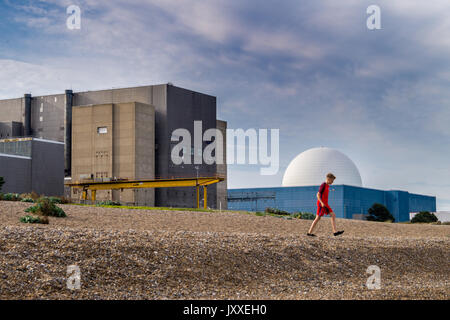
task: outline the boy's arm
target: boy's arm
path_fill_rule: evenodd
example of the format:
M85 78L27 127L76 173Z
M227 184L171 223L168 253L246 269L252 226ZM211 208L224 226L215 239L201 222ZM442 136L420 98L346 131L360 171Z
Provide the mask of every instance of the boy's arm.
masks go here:
M325 190L325 183L324 183L320 186L319 191L317 194L317 198L320 203L321 203L322 207L325 207L325 205L323 201L322 200L322 195Z
M320 203L321 203L322 207L326 206L325 205L323 202L321 198L321 194L319 191L317 194L317 198Z

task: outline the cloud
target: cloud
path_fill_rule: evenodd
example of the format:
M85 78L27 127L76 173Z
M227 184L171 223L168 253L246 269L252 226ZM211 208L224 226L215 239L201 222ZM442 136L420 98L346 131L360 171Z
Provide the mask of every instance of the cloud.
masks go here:
M449 0L438 0L431 2L412 2L408 0L378 1L382 14L382 31L369 31L366 27L366 9L373 1L352 0L341 2L332 0L299 2L294 0L261 2L220 0L202 1L187 0L73 1L46 0L30 2L20 5L10 1L8 7L14 11L13 20L17 27L17 38L8 45L0 45L0 97L13 98L31 90L34 95L58 92L71 87L77 91L169 82L218 96L218 117L227 120L230 128L279 128L281 136L281 165L286 166L300 151L320 145L334 147L348 154L360 168L365 185L383 189L400 188L419 193L436 194L445 204L450 188L439 181L450 180L450 173L446 165L450 156L450 95L448 88L450 81L450 23L447 18L450 11ZM232 166L230 170L230 185L273 185L277 181L281 182L282 174L270 178L257 176L260 171ZM82 12L82 30L70 31L65 27L66 7L71 4L80 5Z

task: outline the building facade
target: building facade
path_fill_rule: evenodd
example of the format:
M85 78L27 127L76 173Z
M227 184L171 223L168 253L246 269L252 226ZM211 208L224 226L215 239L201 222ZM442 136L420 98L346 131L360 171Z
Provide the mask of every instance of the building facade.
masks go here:
M53 196L63 196L64 188L63 182L64 178L64 144L60 142L33 138L18 138L16 139L4 139L0 140L0 176L4 178L5 182L1 192L8 193L30 193L33 191L40 195Z
M217 119L217 101L216 97L177 87L170 84L84 92L73 92L69 90L62 94L35 97L29 94L19 99L0 100L0 131L17 136L17 132L21 131L22 136L52 140L64 143L64 164L66 177L72 177L72 160L78 156L71 153L76 151L72 147L72 137L73 113L79 107L138 103L152 106L154 110L154 157L148 159L150 166L154 165L154 178L168 178L206 176L226 175L226 166L202 164L198 165L174 165L171 160L171 151L174 145L171 139L173 130L181 128L187 129L194 138L194 121L202 121L202 133L209 129L226 130L226 122ZM191 207L195 204L196 195L195 188L163 188L154 190L154 206ZM208 206L214 208L226 208L227 185L225 176L225 182L208 187ZM21 124L21 128L15 128L13 133L12 122ZM203 151L209 142L202 142ZM226 140L223 140L223 149L226 149ZM96 175L97 171L93 170L90 174ZM201 150L191 150L192 154ZM153 148L150 144L144 148Z
M379 203L385 205L394 217L396 222L400 222L409 221L411 212L427 211L436 212L436 197L414 194L404 191L391 190L387 191L353 186L341 185L333 185L330 187L329 200L329 204L339 218L354 219L363 219L368 213L368 209L375 203ZM261 188L239 189L232 189L228 190L228 208L231 210L264 211L267 207L283 210L290 212L309 212L315 214L317 209L316 202L316 197L319 186L304 186L298 187Z
M155 173L155 110L153 106L134 102L130 103L109 104L86 106L80 106L73 109L72 116L72 181L80 181L86 179L92 179L96 181L109 181L113 178L118 178L131 180L146 179L154 179ZM127 204L154 206L154 189L145 189L129 190L98 191L97 200L112 200ZM79 197L79 189L73 189L73 198Z

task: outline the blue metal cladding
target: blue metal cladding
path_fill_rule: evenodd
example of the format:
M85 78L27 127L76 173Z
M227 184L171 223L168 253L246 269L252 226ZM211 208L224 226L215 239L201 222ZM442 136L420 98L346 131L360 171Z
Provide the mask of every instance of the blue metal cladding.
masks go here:
M425 211L436 212L436 198L434 197L427 196L415 194L410 194L409 197L409 206L410 212L416 212Z
M368 213L368 209L375 203L379 203L385 205L394 217L396 222L409 221L409 212L427 211L436 212L436 198L428 196L413 194L403 191L387 191L342 185L330 185L329 203L337 217L351 219L360 219ZM317 210L316 204L317 200L316 196L320 186L309 186L307 187L288 187L233 189L228 190L228 208L232 210L263 211L269 207L275 208L293 213L294 212L310 212L315 214Z

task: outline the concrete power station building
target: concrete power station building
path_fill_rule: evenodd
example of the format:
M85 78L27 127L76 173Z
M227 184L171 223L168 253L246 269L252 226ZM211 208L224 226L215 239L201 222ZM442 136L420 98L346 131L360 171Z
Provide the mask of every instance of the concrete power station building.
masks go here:
M208 188L208 206L212 208L227 207L227 183L226 154L224 160L224 164L176 165L171 161L171 150L178 142L172 142L172 132L177 129L187 129L194 138L194 121L202 121L202 133L209 129L219 129L223 135L223 150L226 150L226 134L227 122L217 120L216 97L177 87L170 84L74 93L70 89L61 94L34 97L26 93L23 98L4 100L0 100L0 146L27 140L32 140L34 144L47 144L60 147L56 150L47 149L40 157L36 146L32 157L30 151L24 155L7 146L0 150L0 170L0 176L7 176L3 192L38 192L32 184L24 188L24 182L14 178L23 175L21 167L13 166L11 159L21 157L30 162L31 167L39 168L39 164L49 166L48 170L36 170L34 181L44 181L47 188L39 189L40 193L51 195L62 195L64 180L78 181L88 179L99 181L107 181L119 179L137 180L144 179L162 179L223 176L225 180ZM192 207L196 200L195 188L185 187L172 188L102 191L97 194L97 200L108 199L130 204L155 206ZM201 153L210 142L203 142L202 150L188 150L192 156L195 152ZM81 196L73 189L71 197Z
M331 171L337 178L330 188L329 202L337 217L351 219L362 219L368 213L368 209L375 203L379 203L385 205L394 217L397 222L409 221L411 212L429 211L436 212L436 197L414 194L405 191L393 190L386 191L363 187L359 171L354 163L344 154L336 150L322 147L308 150L300 154L291 162L286 170L283 178L282 187L270 188L229 189L228 194L228 208L233 210L263 211L268 207L275 208L291 212L316 212L316 197L320 184L324 182L326 174Z

